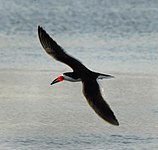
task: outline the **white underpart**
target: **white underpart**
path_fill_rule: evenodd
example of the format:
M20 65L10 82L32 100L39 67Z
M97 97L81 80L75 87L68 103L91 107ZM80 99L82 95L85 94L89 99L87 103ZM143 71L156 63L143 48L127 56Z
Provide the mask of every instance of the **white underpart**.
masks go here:
M103 97L105 97L105 94L104 89L101 85L101 92Z
M80 78L76 79L74 79L70 77L63 74L64 80L72 82L78 82L82 80Z
M99 75L97 79L110 79L115 78L113 76L109 76Z
M98 84L99 84L101 93L104 99L105 97L105 92L103 86L104 88L104 86L103 82L99 81L100 80L97 80Z
M109 74L109 76L99 75L97 79L97 81L100 87L101 92L103 97L105 97L105 91L104 93L103 83L98 80L99 79L110 79L114 78L114 76L110 76Z

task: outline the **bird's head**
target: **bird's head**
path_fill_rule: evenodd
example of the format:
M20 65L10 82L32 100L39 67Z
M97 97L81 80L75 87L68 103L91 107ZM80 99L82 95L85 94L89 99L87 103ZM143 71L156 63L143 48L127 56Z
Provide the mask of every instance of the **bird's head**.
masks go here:
M59 77L52 81L51 85L55 84L56 83L60 82L64 80L64 77L63 76L59 76Z

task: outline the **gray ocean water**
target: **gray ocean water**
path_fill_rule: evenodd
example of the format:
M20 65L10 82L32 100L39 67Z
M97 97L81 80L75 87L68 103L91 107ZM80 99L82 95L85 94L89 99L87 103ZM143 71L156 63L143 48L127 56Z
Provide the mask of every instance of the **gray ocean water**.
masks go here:
M0 150L80 150L84 149L99 150L158 150L158 105L157 101L158 81L157 77L158 69L158 1L154 0L88 0L49 0L45 1L41 0L29 0L25 1L17 0L0 0L0 84ZM43 50L39 42L37 34L37 29L38 25L42 26L67 52L80 60L87 66L93 70L100 71L106 73L114 73L118 78L103 83L103 87L108 101L114 110L120 122L120 127L114 127L105 123L94 114L90 107L86 104L81 92L81 84L62 83L58 85L53 89L49 87L49 83L55 75L58 75L65 71L69 71L68 67L51 59ZM69 90L73 88L73 93Z

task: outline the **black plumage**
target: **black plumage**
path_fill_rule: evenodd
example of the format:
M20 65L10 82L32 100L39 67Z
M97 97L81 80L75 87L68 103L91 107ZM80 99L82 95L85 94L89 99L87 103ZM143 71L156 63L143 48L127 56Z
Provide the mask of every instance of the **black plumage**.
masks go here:
M43 28L39 26L38 29L38 33L40 41L43 47L47 53L57 60L68 65L69 66L73 69L73 72L65 73L64 74L64 75L73 79L77 81L79 78L82 82L83 86L83 93L87 100L89 104L99 116L108 122L114 125L119 125L119 123L116 118L113 112L110 107L104 100L101 94L99 86L97 82L97 78L103 76L106 78L111 77L113 77L112 76L94 72L90 70L81 63L81 62L67 54L63 49L63 48L58 45L46 32Z

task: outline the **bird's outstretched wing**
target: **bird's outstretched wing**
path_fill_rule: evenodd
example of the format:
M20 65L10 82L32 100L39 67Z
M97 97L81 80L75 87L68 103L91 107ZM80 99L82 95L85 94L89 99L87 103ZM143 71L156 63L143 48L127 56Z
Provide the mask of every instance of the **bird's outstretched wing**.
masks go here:
M99 86L96 80L89 80L91 81L85 80L87 81L82 81L83 83L83 93L87 100L89 104L94 110L98 115L106 121L114 125L119 125L119 123L110 107L104 100L101 94Z
M79 69L77 70L82 70L87 68L80 62L74 58L70 56L65 52L64 51L56 42L52 39L42 27L38 26L38 33L39 39L41 43L41 44L47 53L53 57L57 60L62 62L66 64L72 68L74 70Z

